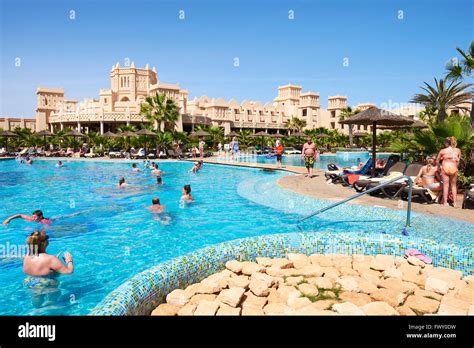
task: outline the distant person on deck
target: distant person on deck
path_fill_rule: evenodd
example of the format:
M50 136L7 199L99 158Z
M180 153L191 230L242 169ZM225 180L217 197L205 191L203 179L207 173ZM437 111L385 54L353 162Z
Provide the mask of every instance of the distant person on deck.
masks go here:
M282 168L282 157L284 150L283 146L282 145L279 140L276 141L275 154L276 152L277 166L278 168Z
M42 211L40 210L36 210L32 213L31 217L30 215L18 214L12 216L4 221L3 224L7 225L11 220L15 219L20 218L27 221L41 223L49 225L52 224L52 220L44 217Z
M313 174L313 169L315 161L318 155L318 152L316 151L316 147L311 138L307 137L307 142L303 145L301 158L304 160L304 163L308 173L304 176L311 178L312 178Z
M449 137L445 139L445 148L440 151L436 159L436 163L440 166L441 177L443 182L443 205L448 207L448 199L450 195L453 203L453 207L457 207L456 199L457 197L457 184L458 168L461 157L461 152L459 148L457 148L457 142L455 137Z

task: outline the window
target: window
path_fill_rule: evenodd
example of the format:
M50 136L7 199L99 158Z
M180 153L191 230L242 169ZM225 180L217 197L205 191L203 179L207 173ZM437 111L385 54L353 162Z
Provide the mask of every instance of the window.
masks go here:
M307 116L307 109L303 109L302 112L302 116L305 117Z
M104 98L104 104L107 104L108 101L107 98Z
M336 117L336 111L331 111L331 117Z
M335 122L331 122L330 125L331 123L331 129L335 129Z

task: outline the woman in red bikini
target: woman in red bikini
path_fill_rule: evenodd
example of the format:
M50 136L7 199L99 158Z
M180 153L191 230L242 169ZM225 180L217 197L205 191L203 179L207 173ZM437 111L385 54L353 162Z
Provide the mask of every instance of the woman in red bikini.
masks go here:
M453 207L457 207L456 201L457 191L457 178L458 168L461 157L461 153L460 149L456 148L457 143L455 137L449 137L445 139L445 148L440 151L436 159L436 161L440 166L441 177L443 182L443 205L446 206L448 205L448 197L449 189L451 188L452 197L453 201Z

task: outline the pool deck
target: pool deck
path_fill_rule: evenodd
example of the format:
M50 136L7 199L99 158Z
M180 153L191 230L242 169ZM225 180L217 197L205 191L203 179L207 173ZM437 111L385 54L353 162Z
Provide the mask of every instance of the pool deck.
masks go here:
M318 169L314 169L313 178L310 179L301 175L288 176L280 178L278 181L279 186L287 190L311 197L336 201L344 199L356 194L355 190L341 185L327 184L324 175L324 171ZM454 219L464 220L470 223L474 224L474 215L472 210L449 207L444 207L438 204L424 204L413 202L412 207L412 211L434 216L442 216ZM232 161L224 161L213 158L204 158L204 163L209 163L222 165L280 170L298 174L306 173L306 169L302 167L292 166L286 166L282 169L278 169L276 164L262 164ZM402 201L402 207L399 207L399 201L364 195L348 203L355 204L383 207L396 210L406 210L407 205L407 201ZM457 198L457 203L460 208L462 202L463 196L459 194ZM186 161L195 161L198 159L186 159Z

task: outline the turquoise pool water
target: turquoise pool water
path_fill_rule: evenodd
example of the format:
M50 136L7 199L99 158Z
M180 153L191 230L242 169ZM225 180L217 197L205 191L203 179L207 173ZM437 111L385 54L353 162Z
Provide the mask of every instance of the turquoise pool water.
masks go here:
M327 204L327 201L308 198L281 189L275 184L279 178L289 174L284 172L266 173L258 170L206 164L197 175L190 173L191 162L161 162L160 167L164 172L164 186L157 186L150 172L132 173L130 163L114 162L69 161L64 168L55 168L53 160L35 161L33 166L20 165L13 161L0 161L0 219L19 213L29 214L36 209L42 209L46 217L55 218L54 224L47 228L50 239L49 253L54 254L68 250L74 255L75 274L58 276L58 289L36 292L23 286L22 259L10 253L0 255L0 315L85 315L111 291L139 272L159 263L206 246L233 239L276 233L297 232L296 222L301 216ZM378 232L400 236L403 228L404 212L372 207L345 205L323 214L317 219L309 220L301 226L305 231L354 232ZM414 214L413 225L409 230L410 237L428 238L437 242L452 245L455 253L473 247L473 226L465 222ZM22 246L27 236L40 225L15 219L7 226L0 226L0 245L3 251ZM166 207L170 221L168 225L157 222L146 208L154 196L159 196ZM187 206L179 204L183 184L191 184L197 201ZM122 191L114 186L123 175L131 185Z
M334 163L342 167L348 167L355 166L362 162L366 162L369 157L369 153L358 153L358 156L348 156L324 155L320 155L320 160L315 162L314 167L320 169L327 170L327 164ZM263 155L242 154L234 159L239 162L267 164L276 164L276 157L273 156ZM282 164L290 166L304 166L304 162L301 158L301 155L282 155ZM378 154L377 158L387 158L390 154ZM221 160L226 160L230 161L230 156L218 158Z

